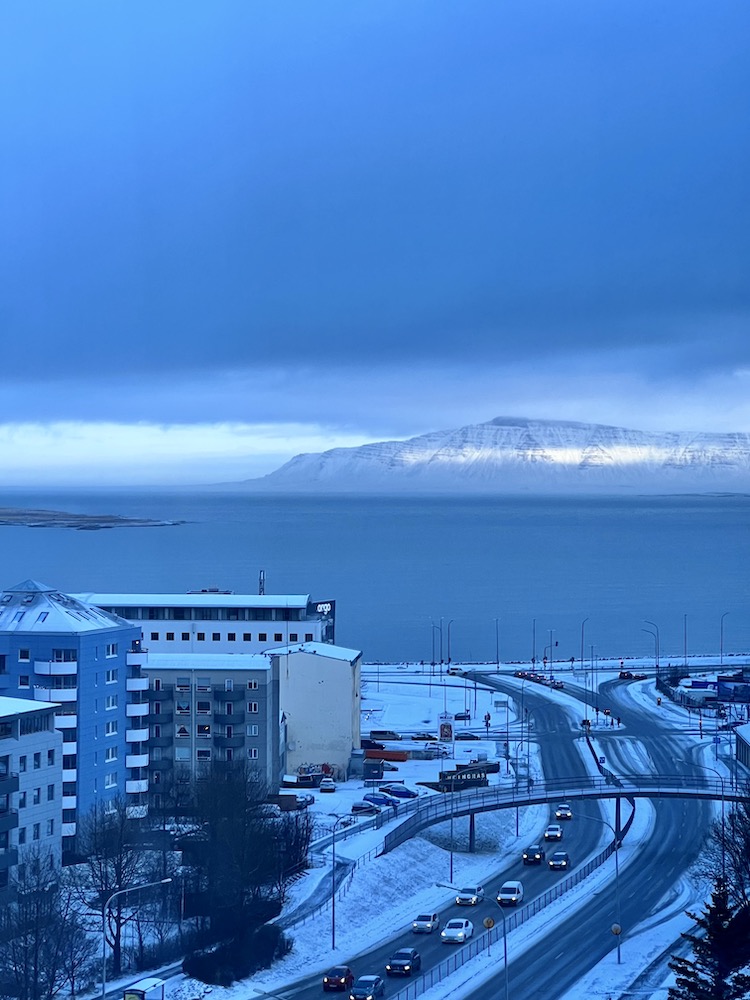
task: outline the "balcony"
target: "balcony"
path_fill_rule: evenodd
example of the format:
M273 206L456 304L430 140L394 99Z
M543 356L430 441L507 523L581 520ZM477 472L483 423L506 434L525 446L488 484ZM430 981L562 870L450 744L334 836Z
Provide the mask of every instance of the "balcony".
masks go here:
M129 692L141 692L149 690L149 680L145 677L131 677L126 679L126 690Z
M239 688L231 691L218 691L214 688L213 696L216 701L221 702L231 702L235 703L244 701L247 695L247 691L243 688Z
M62 837L74 837L76 834L76 822L70 823L62 823L61 826L62 828L61 833Z
M149 748L164 748L172 746L174 742L174 737L171 735L162 735L157 737L150 737L149 742Z
M18 850L14 847L8 847L6 848L0 848L0 870L4 869L8 869L17 865L18 863Z
M148 690L148 700L152 702L160 702L173 701L175 694L171 687L167 689L153 690Z
M55 722L54 724L56 729L69 729L76 728L77 724L77 714L55 715Z
M78 670L78 665L77 661L68 661L64 662L50 661L34 661L34 671L37 676L68 676L77 674Z
M156 714L151 712L146 718L146 721L151 725L171 725L174 720L174 712L161 712Z
M7 794L13 794L19 790L19 777L17 773L8 771L0 773L0 796Z
M65 794L62 798L62 809L75 809L77 806L77 796L73 795L67 796Z
M77 688L66 688L56 689L50 688L34 687L34 699L38 701L53 703L65 703L76 702L78 697L78 692Z
M147 701L142 703L130 703L126 705L126 715L130 718L138 718L148 716L150 707Z
M62 774L62 782L77 782L77 769L73 768L74 769L63 769Z
M134 728L126 731L125 736L127 743L136 743L149 741L149 728Z
M245 726L245 716L244 712L229 714L218 712L214 712L213 717L214 724L225 725Z
M148 766L150 757L148 752L139 754L126 755L126 767L131 768L140 768Z
M149 782L147 778L143 779L130 779L126 780L126 793L131 794L137 794L147 792L149 787Z
M162 758L160 759L150 759L148 766L150 771L163 771L168 770L174 767L174 761L170 758Z
M12 830L18 828L18 814L16 809L6 809L0 813L0 833Z
M227 736L215 735L213 738L214 747L225 749L230 749L240 748L245 746L245 736L241 734L239 735Z

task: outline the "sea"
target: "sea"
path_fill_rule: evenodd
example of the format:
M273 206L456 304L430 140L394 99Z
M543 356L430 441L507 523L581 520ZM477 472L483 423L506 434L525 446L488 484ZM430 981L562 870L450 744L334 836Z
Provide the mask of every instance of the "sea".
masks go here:
M76 530L68 528L0 527L0 589L32 577L66 592L177 593L209 587L256 594L264 570L266 594L308 594L315 600L336 602L336 643L363 651L365 662L518 662L547 657L553 660L653 657L658 643L663 662L698 654L715 655L731 666L750 662L750 497L743 495L616 497L522 497L257 495L236 490L174 490L29 493L8 490L0 498L0 506L126 516L185 522L171 526Z

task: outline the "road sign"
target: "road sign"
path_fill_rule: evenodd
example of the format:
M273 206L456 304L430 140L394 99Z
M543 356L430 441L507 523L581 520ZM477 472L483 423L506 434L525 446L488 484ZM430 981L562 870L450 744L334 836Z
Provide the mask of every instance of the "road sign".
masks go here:
M486 917L483 921L483 926L488 930L494 928L494 920L490 917Z
M605 758L604 756L600 756L599 759L599 763L600 765L604 765L605 763Z
M718 736L716 734L713 738L713 743L716 744L720 744L721 740L722 739Z

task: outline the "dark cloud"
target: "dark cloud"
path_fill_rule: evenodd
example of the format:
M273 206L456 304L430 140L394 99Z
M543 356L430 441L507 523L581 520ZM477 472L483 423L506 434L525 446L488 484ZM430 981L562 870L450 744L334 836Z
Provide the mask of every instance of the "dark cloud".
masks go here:
M468 8L445 2L320 2L313 4L83 3L10 2L0 10L0 86L5 156L0 169L2 287L0 294L5 380L88 376L92 399L102 399L101 373L141 373L155 391L141 403L153 416L176 373L324 369L332 366L450 364L471 354L489 363L547 363L624 348L657 347L653 361L687 373L750 362L747 329L750 234L748 131L750 6L743 0L711 5L693 0L657 7L649 0L613 4L479 1Z

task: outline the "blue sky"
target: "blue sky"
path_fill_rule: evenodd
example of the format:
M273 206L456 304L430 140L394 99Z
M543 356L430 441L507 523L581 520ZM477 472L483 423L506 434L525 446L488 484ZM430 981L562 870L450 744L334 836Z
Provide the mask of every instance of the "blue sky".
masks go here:
M597 421L644 429L750 430L748 309L750 264L749 7L746 1L640 0L476 0L468 5L436 0L151 2L7 1L0 8L0 103L4 144L0 166L3 365L0 386L0 430L8 484L74 481L191 482L262 475L297 452L413 434L509 415Z

